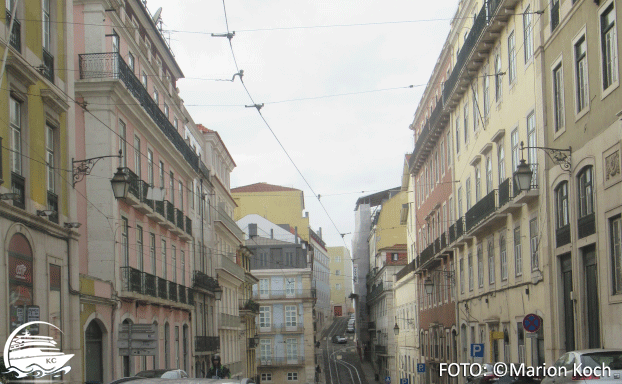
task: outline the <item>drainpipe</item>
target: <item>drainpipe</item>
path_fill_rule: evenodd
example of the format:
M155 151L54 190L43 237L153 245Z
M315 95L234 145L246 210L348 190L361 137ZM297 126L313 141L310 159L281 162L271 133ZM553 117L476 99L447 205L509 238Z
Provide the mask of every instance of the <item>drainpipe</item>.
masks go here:
M4 71L5 71L7 57L9 49L10 43L10 37L13 27L15 19L17 6L19 1L20 0L15 0L15 2L13 8L11 12L11 20L9 25L8 34L7 33L8 38L6 42L6 46L4 51L2 63L0 70L0 88L1 88L3 80Z

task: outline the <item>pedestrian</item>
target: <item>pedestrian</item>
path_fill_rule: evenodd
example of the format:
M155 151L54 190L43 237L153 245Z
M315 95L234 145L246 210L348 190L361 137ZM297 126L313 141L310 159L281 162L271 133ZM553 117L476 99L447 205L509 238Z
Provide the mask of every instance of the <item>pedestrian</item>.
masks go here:
M208 371L206 378L218 379L231 378L231 374L229 369L221 364L220 356L215 354L212 358L212 367Z

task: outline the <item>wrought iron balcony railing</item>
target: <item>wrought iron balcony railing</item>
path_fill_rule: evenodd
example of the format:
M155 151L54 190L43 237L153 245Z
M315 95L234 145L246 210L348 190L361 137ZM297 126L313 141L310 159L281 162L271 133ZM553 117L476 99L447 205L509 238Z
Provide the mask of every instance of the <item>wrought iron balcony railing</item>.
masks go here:
M182 230L184 230L184 216L183 211L177 208L175 208L175 214L176 218L175 222L177 227Z
M130 267L121 267L122 276L123 290L143 294L142 273L140 270Z
M266 293L266 292L257 291L253 292L253 298L266 299L275 299L304 298L316 298L317 292L315 288L309 289L277 290L271 290Z
M172 202L171 202L167 200L164 201L165 205L165 212L166 216L165 216L168 221L172 223L175 223L175 208Z
M302 356L278 357L266 357L262 356L262 357L257 358L257 362L258 366L278 366L297 365L304 364L305 360Z
M457 238L461 237L464 233L464 217L460 217L455 223L456 237Z
M578 219L577 225L578 233L578 238L580 239L586 237L595 233L595 213L590 214L582 217Z
M165 279L158 277L157 276L157 281L158 297L163 299L167 299L168 297L168 283Z
M511 197L510 194L510 178L508 178L504 180L504 181L500 183L498 191L499 208L503 206L507 203L508 203Z
M172 301L178 301L178 287L176 283L168 281L168 299Z
M212 277L207 275L201 271L195 270L193 278L193 287L199 288L210 291L213 291L219 287L218 281Z
M192 235L192 220L188 217L186 215L185 220L185 229L186 233L188 233L191 237Z
M54 82L54 56L52 55L44 49L42 49L43 67L43 74L49 81Z
M434 257L435 253L434 243L430 243L420 254L419 256L419 260L418 267L422 266L427 262Z
M102 53L80 54L79 61L80 79L118 79L122 81L130 93L137 99L139 103L177 150L181 153L184 158L193 168L196 172L201 172L198 155L193 150L186 142L152 98L149 93L143 86L140 81L118 53L113 52L111 53Z
M218 351L220 348L220 338L217 336L195 336L195 352L207 352Z
M147 295L154 297L157 297L157 279L154 275L144 272L143 273L144 293Z
M178 298L180 303L186 304L187 302L187 296L186 291L187 293L186 287L182 285L178 285Z
M187 291L187 296L188 302L186 302L190 305L195 305L194 292L194 290L190 288L188 288Z
M164 200L156 200L154 201L155 205L155 212L159 214L163 217L165 218L165 207Z
M571 240L571 236L570 225L567 225L556 229L556 247L560 247L564 245L569 244Z
M467 211L465 215L466 231L468 232L474 228L479 223L490 215L497 209L496 202L497 190L493 190L481 199Z
M21 24L16 17L13 24L13 28L10 35L9 42L10 46L11 46L19 52L21 53ZM7 9L5 22L8 28L9 24L11 20L11 14Z
M13 205L18 208L25 209L25 178L17 173L11 172L11 193L16 193L20 196L18 198L13 200Z
M387 346L381 345L376 344L375 347L375 353L378 354L387 354Z

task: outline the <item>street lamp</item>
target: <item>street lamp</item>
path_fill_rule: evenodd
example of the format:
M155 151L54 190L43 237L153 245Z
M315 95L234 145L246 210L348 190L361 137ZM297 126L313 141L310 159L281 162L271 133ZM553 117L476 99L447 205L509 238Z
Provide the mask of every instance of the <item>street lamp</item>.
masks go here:
M430 277L427 277L424 282L424 287L427 294L432 294L433 292L434 284Z
M126 198L129 188L130 183L129 180L129 175L123 170L125 168L119 167L117 171L114 175L111 181L114 197L118 199Z
M513 175L514 183L520 191L527 191L530 189L533 172L531 168L524 159L521 159L520 163L517 168Z
M396 321L394 328L393 329L395 336L398 336L400 330L398 325Z
M530 146L525 147L523 142L521 142L521 161L513 175L513 181L518 190L523 191L528 191L531 187L531 180L533 176L533 171L530 165L526 163L523 154L524 149L539 149L544 150L552 161L566 171L570 171L571 167L571 162L572 148L564 149L559 149L546 147Z
M218 301L222 299L222 295L223 291L221 287L219 286L213 290L214 295L215 299L216 300Z
M256 347L259 343L259 337L257 333L256 332L254 338L253 336L254 344Z

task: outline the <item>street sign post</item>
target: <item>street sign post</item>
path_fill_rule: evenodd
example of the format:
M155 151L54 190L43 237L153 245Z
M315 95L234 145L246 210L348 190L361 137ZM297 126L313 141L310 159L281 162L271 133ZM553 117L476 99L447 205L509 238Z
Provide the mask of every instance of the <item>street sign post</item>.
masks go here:
M471 357L476 358L483 358L484 356L484 344L471 344Z
M385 377L385 384L391 384L391 380L390 376L386 376L388 377Z
M537 333L540 328L542 324L542 320L538 315L534 314L529 314L524 317L522 324L523 322L523 327L527 333Z
M120 356L155 356L158 348L157 331L157 326L152 324L121 324L119 332L118 347Z

